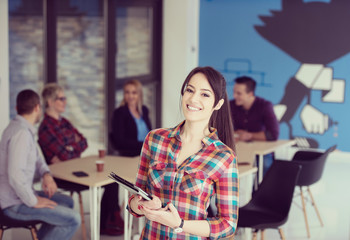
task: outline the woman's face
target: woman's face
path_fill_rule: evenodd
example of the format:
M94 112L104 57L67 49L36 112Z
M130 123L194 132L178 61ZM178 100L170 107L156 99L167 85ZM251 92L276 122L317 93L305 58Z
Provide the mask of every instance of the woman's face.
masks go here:
M56 96L55 98L51 100L50 105L51 109L55 111L56 113L61 114L65 111L66 103L66 99L65 95L63 91L58 91Z
M182 108L186 121L202 121L208 123L212 114L214 110L215 95L205 75L201 73L197 73L192 76L187 85L184 92L182 99Z
M124 99L127 105L130 106L137 106L139 99L139 95L137 91L136 86L132 85L133 84L129 84L125 86L124 91Z

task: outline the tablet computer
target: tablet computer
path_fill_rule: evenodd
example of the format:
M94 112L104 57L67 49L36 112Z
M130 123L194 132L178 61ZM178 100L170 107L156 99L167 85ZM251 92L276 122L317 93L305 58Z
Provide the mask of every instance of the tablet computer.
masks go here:
M141 196L146 200L152 200L152 196L144 191L140 188L128 181L119 176L113 172L112 171L108 177L112 179L130 192L136 194L140 195Z

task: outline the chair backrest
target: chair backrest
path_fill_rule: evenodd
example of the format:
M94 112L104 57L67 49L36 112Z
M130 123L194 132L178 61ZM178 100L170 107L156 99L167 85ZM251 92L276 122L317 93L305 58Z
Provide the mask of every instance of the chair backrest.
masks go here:
M299 173L302 168L298 165L291 162L292 161L275 160L272 165L264 176L263 180L254 194L251 200L248 204L251 204L259 208L265 209L270 212L275 213L287 219L293 197L294 191Z
M299 151L293 156L292 161L293 162L302 166L302 169L299 177L297 181L297 186L308 186L313 184L320 180L324 170L326 160L329 154L329 153L333 152L336 148L336 144L328 149L324 152L306 151L305 150Z

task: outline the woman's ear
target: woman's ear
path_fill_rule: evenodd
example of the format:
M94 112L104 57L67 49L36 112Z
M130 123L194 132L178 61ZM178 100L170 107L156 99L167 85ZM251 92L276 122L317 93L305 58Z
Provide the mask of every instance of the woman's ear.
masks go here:
M224 99L221 99L214 108L214 110L219 110L222 106L224 103Z

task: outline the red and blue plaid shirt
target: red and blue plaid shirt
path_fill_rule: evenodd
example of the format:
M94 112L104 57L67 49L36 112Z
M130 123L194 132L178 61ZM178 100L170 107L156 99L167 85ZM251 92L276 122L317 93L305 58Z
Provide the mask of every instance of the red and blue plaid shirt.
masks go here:
M46 114L45 114L44 118L39 127L38 133L39 137L38 142L42 150L44 156L48 164L50 164L52 159L55 155L62 161L68 160L74 158L80 157L80 155L88 146L86 138L66 119L62 117L58 120L53 118ZM75 135L77 135L80 139L80 141L76 142Z
M176 160L181 149L180 130L183 122L176 127L171 129L157 129L150 132L145 139L141 155L141 159L137 176L136 185L146 191L159 197L163 203L172 202L178 210L180 217L186 220L207 220L210 226L210 239L216 239L231 236L235 233L238 217L238 187L239 189L238 177L237 160L234 152L219 140L216 129L210 129L213 131L209 135L202 140L202 148L200 151L186 159L180 166L177 166ZM175 233L172 228L147 219L145 228L142 233L142 239L206 239L206 238L185 233ZM218 211L216 217L208 218L207 210L210 200L214 195L216 198L216 204Z

